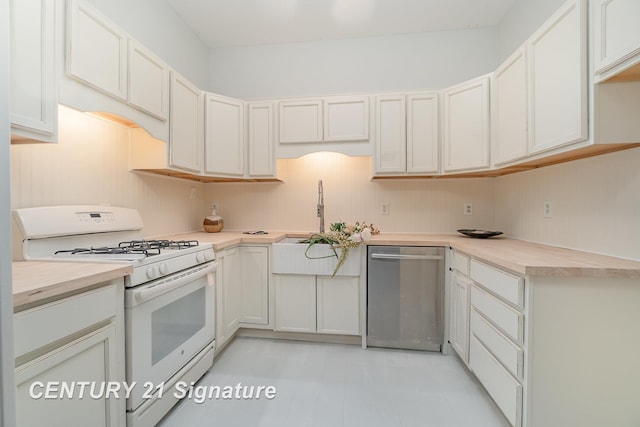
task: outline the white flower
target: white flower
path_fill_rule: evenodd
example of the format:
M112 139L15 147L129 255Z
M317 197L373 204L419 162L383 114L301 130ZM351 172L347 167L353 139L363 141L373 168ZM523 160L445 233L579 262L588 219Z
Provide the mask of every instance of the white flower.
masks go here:
M349 238L350 241L357 243L359 243L363 241L361 234L357 233L353 233Z
M371 239L372 236L370 228L366 227L361 231L361 233L360 234L363 241L367 241Z

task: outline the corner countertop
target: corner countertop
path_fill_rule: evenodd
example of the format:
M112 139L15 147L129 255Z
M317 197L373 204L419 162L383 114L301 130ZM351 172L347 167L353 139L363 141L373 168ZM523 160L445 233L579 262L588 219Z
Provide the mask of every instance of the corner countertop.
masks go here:
M449 246L475 258L522 275L534 276L619 278L640 279L640 261L631 260L587 252L534 243L503 237L496 237L488 239L475 239L455 234L403 233L380 233L367 242L368 245L410 245ZM268 234L258 235L244 234L240 231L223 231L218 233L194 232L161 237L175 240L184 239L191 239L213 244L216 251L240 244L272 244L286 237L306 237L312 233L305 231L268 231Z
M20 262L13 262L12 266L13 276L13 303L15 312L69 295L87 290L99 284L131 274L133 270L132 266L127 264L70 262L24 261Z

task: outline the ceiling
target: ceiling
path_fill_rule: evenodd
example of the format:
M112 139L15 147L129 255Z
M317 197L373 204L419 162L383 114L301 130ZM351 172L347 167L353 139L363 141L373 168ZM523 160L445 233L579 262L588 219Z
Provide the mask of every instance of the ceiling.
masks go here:
M507 11L517 0L166 0L209 47L242 46L381 36L491 26L498 24Z

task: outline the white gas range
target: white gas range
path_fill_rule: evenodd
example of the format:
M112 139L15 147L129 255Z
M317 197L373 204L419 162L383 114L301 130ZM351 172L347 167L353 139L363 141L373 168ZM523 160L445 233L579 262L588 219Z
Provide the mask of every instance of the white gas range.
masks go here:
M215 346L215 255L212 245L192 241L142 240L142 219L135 209L95 206L55 206L14 210L14 214L22 239L22 255L25 260L125 263L133 265L133 273L125 278L125 321L126 379L128 384L137 384L127 403L127 426L151 426L156 424L176 402L171 393L158 397L160 393L172 387L179 381L195 381L212 366ZM157 390L150 397L145 384L154 386Z

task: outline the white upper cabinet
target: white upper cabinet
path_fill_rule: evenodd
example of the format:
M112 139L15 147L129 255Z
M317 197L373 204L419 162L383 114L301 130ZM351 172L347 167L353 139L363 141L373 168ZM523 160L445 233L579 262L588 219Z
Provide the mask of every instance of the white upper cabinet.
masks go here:
M329 142L352 141L360 141L369 139L369 102L368 97L362 96L352 96L350 97L333 97L324 99L324 141Z
M527 42L530 79L529 94L531 99L529 115L529 153L533 154L586 139L588 131L587 126L587 110L586 9L584 0L575 0L563 5Z
M203 94L198 88L176 72L172 71L170 89L171 94L170 121L169 162L169 166L175 168L197 173L202 173L203 141Z
M245 150L244 135L244 105L242 101L208 93L205 97L205 112L206 116L205 133L205 174L244 176L244 154Z
M151 52L139 43L132 39L129 39L128 50L128 100L131 105L159 119L164 120L168 119L169 101L169 67Z
M33 140L52 142L57 141L57 74L55 68L55 34L54 30L55 10L55 1L47 0L11 0L9 4L10 14L10 86L12 141Z
M68 8L67 31L67 73L100 91L123 100L127 101L127 37L125 32L109 21L87 3L76 0L70 0Z
M527 124L528 120L527 73L526 48L522 47L512 55L495 71L491 102L493 111L492 118L492 158L494 165L500 165L507 162L523 158L528 154L528 141Z
M438 93L426 93L424 94L413 94L407 96L407 110L406 137L407 153L406 168L408 173L431 173L435 174L439 172L439 114Z
M249 177L276 177L276 164L274 148L273 103L265 102L267 103L248 103L248 173Z
M396 176L410 174L437 174L439 170L439 109L437 93L421 93L404 95L384 95L376 97L376 109L375 113L376 125L374 165L374 176Z
M607 78L627 68L632 65L640 63L640 2L636 0L592 0L592 4L594 57L594 66L596 73L601 73L603 78Z
M490 76L484 76L447 89L443 92L444 124L443 134L444 172L477 170L489 168L490 120L489 91Z
M376 97L376 130L374 168L374 174L397 173L402 173L406 171L406 97L403 95L385 95Z
M284 144L293 143L319 143L323 141L323 101L318 99L313 100L281 101L279 104L279 142Z

